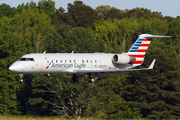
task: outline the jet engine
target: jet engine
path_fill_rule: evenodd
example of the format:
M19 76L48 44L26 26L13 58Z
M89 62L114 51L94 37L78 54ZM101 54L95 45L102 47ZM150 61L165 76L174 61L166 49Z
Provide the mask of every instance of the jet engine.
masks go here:
M136 61L136 58L128 56L128 55L119 54L119 56L117 53L115 56L114 54L112 61L114 62L112 63L119 64L128 64L130 62Z

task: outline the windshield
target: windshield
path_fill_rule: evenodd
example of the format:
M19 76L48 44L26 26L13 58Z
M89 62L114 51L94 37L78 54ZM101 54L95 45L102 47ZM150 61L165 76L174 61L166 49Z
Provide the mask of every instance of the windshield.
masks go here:
M20 58L19 61L34 61L34 58Z

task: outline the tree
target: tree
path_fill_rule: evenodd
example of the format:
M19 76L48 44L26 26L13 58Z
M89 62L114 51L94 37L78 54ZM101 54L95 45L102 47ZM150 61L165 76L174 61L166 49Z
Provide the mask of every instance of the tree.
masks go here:
M4 114L17 114L21 113L19 109L22 107L17 105L19 105L19 101L18 100L17 95L21 88L21 84L18 81L19 78L17 73L9 71L8 69L13 62L14 62L20 57L25 54L32 52L39 52L43 40L46 34L51 33L54 27L52 25L51 27L51 22L47 15L43 14L40 15L38 11L30 9L28 9L28 11L24 10L23 9L22 14L15 14L13 18L9 18L5 16L0 19L0 44L1 42L0 49L0 61L1 69L0 73L1 83L1 87L0 98L1 96L0 105L0 112Z
M76 27L72 29L71 28L70 26L60 26L53 34L49 34L45 40L43 45L44 47L43 49L47 51L47 52L51 52L54 53L59 52L63 53L66 52L70 53L70 52L74 51L78 53L80 52L83 53L90 53L100 51L98 50L102 51L103 47L101 46L101 42L99 41L95 41L95 35L93 31L92 30L81 27Z
M22 3L21 5L18 5L17 10L20 15L24 9L25 10L32 9L37 11L43 14L45 13L45 14L49 16L52 22L51 23L56 25L57 27L59 23L58 20L58 18L57 11L55 7L55 2L51 0L42 0L38 2L38 4L37 6L36 2L30 1L32 2L27 2L26 4Z
M95 22L93 28L96 34L96 41L104 41L104 43L103 45L106 51L106 52L113 53L118 53L127 52L130 48L132 38L134 33L137 28L137 23L131 23L128 19L124 18L125 19L119 20L113 19L115 20L110 19L106 20L102 19L101 21L97 22Z
M113 9L117 9L114 7L112 7L108 5L101 5L95 8L97 9L95 9L98 13L98 15L102 18L107 18L107 15L109 18L108 13L109 11Z
M119 20L125 18L126 16L125 17L126 13L125 15L126 11L117 9L112 9L107 12L107 16L106 19L111 18L111 19L115 19Z
M55 6L55 2L51 0L42 0L38 2L38 9L44 11L45 11L46 14L51 14L55 12L56 10Z
M173 45L175 48L177 53L179 54L180 52L180 48L179 47L180 43L179 39L180 41L180 34L179 36L180 31L179 27L178 27L180 23L178 22L180 22L180 18L176 17L178 18L172 20L172 23L171 21L169 28L170 26L169 30L170 28L169 32L169 36L170 35L174 38L172 40L168 42L170 44L168 45Z
M23 10L21 14L18 14L14 16L14 19L17 20L15 24L20 28L18 32L22 31L21 32L21 38L23 42L24 40L28 41L28 46L26 41L24 44L23 50L26 46L24 53L26 53L34 51L38 53L39 52L43 52L39 50L41 50L41 47L43 43L43 41L46 35L51 33L52 31L53 33L54 28L51 24L51 20L50 19L47 15L43 13L39 13L36 9L30 9L30 8L26 11L27 10ZM27 48L29 47L29 44L31 48ZM32 48L33 46L33 50Z
M14 33L13 34L14 28L12 25L12 18L9 18L5 16L0 19L0 66L1 64L0 73L0 113L3 114L18 114L22 113L18 110L19 101L18 103L17 96L17 92L18 92L20 88L20 84L16 81L18 74L16 73L12 73L12 72L8 70L8 68L12 62L13 63L17 59L18 55L16 54L17 56L14 56L15 44L17 44L17 40L20 38Z
M82 1L76 1L75 0L74 5L69 3L68 6L68 13L60 13L59 15L59 19L60 23L71 25L72 27L81 26L86 27L84 28L91 27L94 21L99 19L98 13L90 7L85 5L84 5Z
M168 58L166 54L161 50L157 48L153 48L146 56L146 57L144 65L147 66L149 62L153 60L151 59L156 59L156 63L154 69L152 70L139 72L139 71L132 72L131 77L125 83L125 90L123 90L123 98L128 101L132 101L131 105L140 107L143 117L152 118L150 119L175 118L179 118L179 110L180 112L179 105L180 101L179 97L180 93L178 85L179 86L180 85L179 78L179 73L175 68L170 58Z
M3 3L3 4L0 5L0 18L4 17L2 16L12 17L17 13L17 9L13 7L12 9L9 5Z
M33 92L33 97L29 100L30 104L37 108L37 112L39 111L38 107L41 106L41 111L42 111L48 107L48 111L51 111L56 115L63 117L75 117L81 118L82 114L87 107L95 93L98 91L97 86L90 84L89 85L87 80L84 80L88 77L82 77L79 82L74 83L71 79L73 78L66 75L60 74L54 74L49 77L45 76L39 76L35 78L32 82Z
M30 1L32 2L29 2L25 3L27 4L23 3L17 6L17 10L19 14L21 14L23 10L28 10L29 8L33 9L37 9L38 7L36 3L37 2Z

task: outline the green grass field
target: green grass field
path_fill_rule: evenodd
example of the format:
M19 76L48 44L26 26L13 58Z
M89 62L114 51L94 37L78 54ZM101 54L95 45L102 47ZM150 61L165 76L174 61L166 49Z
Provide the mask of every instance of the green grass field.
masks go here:
M6 116L0 115L0 120L108 120L106 119L102 119L98 118L100 119L96 118L85 118L77 119L79 118L75 119L69 119L65 118L51 117L40 117L26 116ZM149 119L140 118L138 119L121 119L124 120L147 120ZM110 120L122 120L120 119L107 119ZM180 119L169 119L172 120L180 120ZM164 118L163 120L165 120Z
M0 120L71 120L69 119L64 118L50 117L38 117L24 116L0 116ZM76 119L71 119L74 120Z
M0 115L0 120L78 120L80 119L69 119L65 118L51 117L40 117L26 116L6 116ZM104 120L102 119L88 118L81 118L80 120Z

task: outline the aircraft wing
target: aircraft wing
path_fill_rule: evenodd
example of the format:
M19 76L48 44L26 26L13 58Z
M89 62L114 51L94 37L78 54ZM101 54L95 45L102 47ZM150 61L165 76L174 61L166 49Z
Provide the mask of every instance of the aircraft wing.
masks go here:
M123 72L124 73L132 71L141 70L146 70L153 69L156 59L154 59L151 64L148 68L144 68L134 69L116 69L102 70L74 70L73 73L103 73L114 72L118 73L116 72Z

